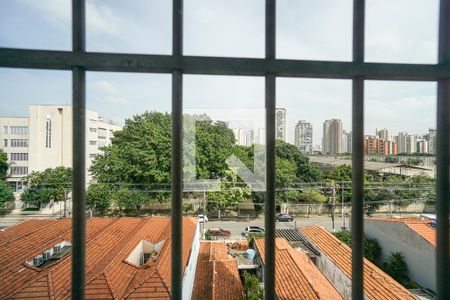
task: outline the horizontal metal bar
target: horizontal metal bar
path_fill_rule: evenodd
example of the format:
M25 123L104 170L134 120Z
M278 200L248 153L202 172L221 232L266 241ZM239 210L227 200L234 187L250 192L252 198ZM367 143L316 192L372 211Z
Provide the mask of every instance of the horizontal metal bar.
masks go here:
M159 73L171 73L175 70L179 70L186 74L227 75L260 76L270 73L280 77L302 77L348 79L358 77L362 77L366 79L387 80L433 81L450 77L450 64L410 64L376 63L343 62L271 59L183 56L130 54L102 53L74 53L66 51L32 50L5 48L0 48L0 67L9 67L70 70L78 66L90 71L138 72Z

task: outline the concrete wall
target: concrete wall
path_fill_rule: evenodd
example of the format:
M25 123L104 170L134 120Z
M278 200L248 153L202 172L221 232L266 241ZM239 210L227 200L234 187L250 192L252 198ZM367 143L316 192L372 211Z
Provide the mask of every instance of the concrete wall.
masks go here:
M392 222L369 220L365 220L364 228L366 236L377 239L382 249L382 259L384 262L391 252L402 252L405 258L409 271L409 276L420 285L433 291L436 291L435 258L435 247L425 240L403 223L399 222Z
M326 256L322 254L321 256L317 257L317 266L319 269L332 284L336 289L340 293L344 299L351 299L351 279L344 274L341 269L340 269Z
M200 245L200 236L199 223L197 223L193 240L192 241L189 258L188 263L185 270L183 279L182 284L182 300L191 300L194 285L196 270L197 263Z

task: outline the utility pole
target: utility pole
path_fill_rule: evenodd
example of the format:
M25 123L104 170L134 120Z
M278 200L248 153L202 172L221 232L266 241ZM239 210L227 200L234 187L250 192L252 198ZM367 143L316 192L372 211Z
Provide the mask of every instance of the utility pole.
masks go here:
M341 201L342 205L341 212L343 224L343 228L344 230L346 226L345 225L345 220L344 203L344 183L342 180L341 185Z
M332 192L332 228L334 233L335 231L335 201L336 199L335 194L336 190L335 192L335 185L333 181Z
M64 208L63 217L66 218L66 213L67 207L66 203L67 195L67 189L64 189Z

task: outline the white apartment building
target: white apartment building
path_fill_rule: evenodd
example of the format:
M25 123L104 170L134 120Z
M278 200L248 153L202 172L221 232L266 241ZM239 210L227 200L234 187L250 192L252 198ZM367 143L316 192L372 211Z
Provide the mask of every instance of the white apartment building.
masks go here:
M288 142L288 131L287 110L284 108L276 108L276 139L279 139L285 142Z
M252 130L248 130L241 128L233 128L232 130L235 137L236 143L236 145L245 146L250 146L255 143L255 138L254 131Z
M311 123L307 122L304 120L299 120L295 128L295 144L299 150L303 152L308 154L312 154L313 150L313 127Z
M28 117L0 117L0 138L2 142L1 147L7 154L9 163L8 180L17 190L21 189L21 179L33 171L41 171L59 166L72 167L72 106L62 105L30 105ZM123 129L115 124L105 122L98 112L86 110L86 173L88 182L90 178L88 171L92 160L101 153L100 148L111 144L111 139L116 131Z
M398 135L394 141L397 143L398 147L398 153L407 153L408 151L408 146L407 148L408 140L408 133L406 132L399 132Z

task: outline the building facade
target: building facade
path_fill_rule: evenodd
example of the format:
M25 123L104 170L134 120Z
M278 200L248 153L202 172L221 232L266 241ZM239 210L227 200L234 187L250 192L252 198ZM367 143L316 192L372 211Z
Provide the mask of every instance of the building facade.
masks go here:
M283 108L276 108L276 139L279 139L285 142L288 142L288 136L287 115L287 110Z
M72 106L62 105L30 105L28 117L15 118L9 117L0 117L0 137L2 141L1 147L7 154L9 163L8 180L16 190L21 189L21 179L34 171L41 171L59 166L72 167ZM111 140L115 131L123 129L115 124L105 122L98 112L86 110L86 173L89 181L88 170L93 159L102 152L100 148L111 144Z
M396 142L398 145L398 153L407 153L408 133L406 132L399 132L397 137L396 138Z
M295 144L299 150L300 150L305 153L310 154L313 152L313 128L312 124L303 120L299 120L295 128Z
M322 148L323 154L329 154L334 155L343 153L342 148L343 126L343 122L339 119L332 119L330 120L326 120L323 124L323 144Z

